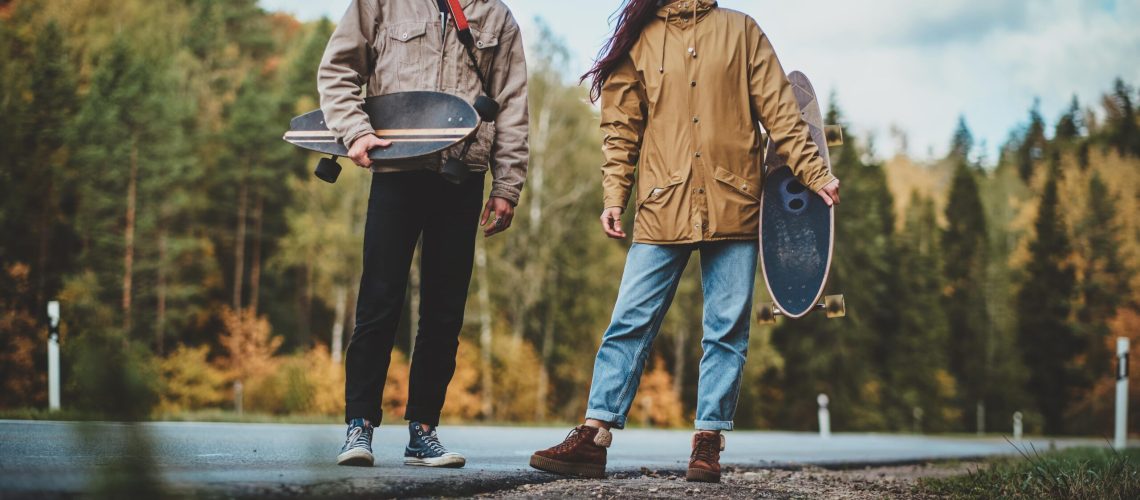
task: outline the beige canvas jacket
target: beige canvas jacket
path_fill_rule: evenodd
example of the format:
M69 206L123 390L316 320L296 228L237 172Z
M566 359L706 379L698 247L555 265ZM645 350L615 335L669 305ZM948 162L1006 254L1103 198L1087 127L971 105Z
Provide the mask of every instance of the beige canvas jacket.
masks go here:
M636 183L634 240L645 244L677 244L721 240L758 239L762 151L759 121L777 142L779 155L787 159L796 176L814 192L835 179L827 170L801 116L790 84L767 37L752 18L740 12L719 8L713 0L683 0L663 7L644 31L622 66L609 77L602 90L601 125L604 135L603 191L605 207L627 207Z
M457 95L470 102L482 92L478 79L451 23L445 29L435 0L353 0L328 43L318 74L321 107L330 130L349 147L359 137L374 132L362 108L361 86L365 87L368 96L415 90L441 91ZM517 22L501 0L460 0L475 39L477 60L490 81L492 96L502 107L496 123L482 123L477 132L477 139L463 159L475 172L491 169L493 177L491 196L503 198L516 205L527 174L529 151L527 73L522 41ZM461 145L433 157L405 163L375 165L373 171L384 172L423 168L438 169L447 158L460 156Z

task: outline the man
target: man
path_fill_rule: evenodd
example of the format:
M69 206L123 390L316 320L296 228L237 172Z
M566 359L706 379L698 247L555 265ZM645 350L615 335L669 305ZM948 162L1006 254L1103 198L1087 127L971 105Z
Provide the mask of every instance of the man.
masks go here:
M759 121L766 127L799 179L829 205L839 203L839 181L828 171L801 118L792 89L767 37L753 19L739 12L719 8L715 0L628 0L621 8L615 30L594 67L582 79L592 78L591 97L600 101L604 156L602 229L610 238L625 239L620 217L633 197L636 214L633 237L611 322L597 352L584 422L555 447L536 452L529 461L533 467L562 474L604 478L611 428L623 429L654 339L693 251L699 252L705 309L695 427L687 476L688 481L719 482L721 474L719 456L726 443L722 431L731 431L748 347L751 307L757 262L761 182Z
M455 359L472 267L477 227L483 226L486 238L509 229L526 175L528 158L528 117L525 61L519 28L509 9L499 0L455 0L470 22L476 68L459 38L447 0L353 0L327 47L318 74L321 107L329 127L348 147L351 161L373 172L364 241L364 264L356 314L356 325L346 353L346 408L347 438L336 461L342 465L373 466L371 443L373 427L381 421L381 400L397 326L403 309L409 271L415 247L422 237L420 321L411 362L409 396L405 417L410 423L405 465L463 467L466 458L445 449L436 431L447 388L455 369ZM482 122L471 145L460 145L441 154L406 162L373 164L367 152L391 144L377 135L362 108L361 86L369 96L406 91L425 90L452 93L472 102L486 91L502 107L495 123ZM448 159L459 159L470 171L465 180L445 179L439 172ZM480 216L486 170L492 173L492 190Z

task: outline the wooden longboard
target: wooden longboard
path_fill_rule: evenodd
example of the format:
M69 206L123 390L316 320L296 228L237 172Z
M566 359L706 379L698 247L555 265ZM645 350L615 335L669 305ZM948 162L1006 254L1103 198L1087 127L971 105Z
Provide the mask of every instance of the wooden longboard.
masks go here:
M393 142L390 147L373 149L368 155L375 161L390 161L412 159L437 153L465 140L473 134L479 124L479 118L471 104L456 96L439 92L413 91L388 94L365 99L363 108L378 136ZM347 149L328 128L321 109L293 118L283 140L304 149L336 156L347 156Z
M818 194L810 191L794 177L786 159L777 155L775 143L769 138L764 166L765 180L761 198L760 254L766 285L774 303L759 306L758 313L761 321L772 321L777 314L798 319L817 309L827 310L829 318L845 314L842 296L829 297L824 305L819 302L827 283L833 253L835 212ZM827 168L831 169L826 128L815 91L805 74L797 71L788 75L803 118Z

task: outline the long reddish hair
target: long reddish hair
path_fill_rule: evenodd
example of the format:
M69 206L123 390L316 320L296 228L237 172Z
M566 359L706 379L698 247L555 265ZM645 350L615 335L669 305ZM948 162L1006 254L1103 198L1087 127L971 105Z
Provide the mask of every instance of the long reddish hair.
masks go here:
M661 0L625 0L623 4L610 19L616 18L616 26L613 34L603 46L592 68L582 76L579 84L591 78L590 93L591 102L596 102L600 99L602 87L608 79L632 49L647 24L651 21L662 4Z

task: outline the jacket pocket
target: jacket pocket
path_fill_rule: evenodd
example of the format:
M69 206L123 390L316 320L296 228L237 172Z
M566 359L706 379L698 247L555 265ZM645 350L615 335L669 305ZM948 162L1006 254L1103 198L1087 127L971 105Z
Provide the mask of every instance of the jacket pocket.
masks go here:
M712 237L729 237L756 236L759 226L760 196L760 183L733 173L722 167L716 167L713 174L716 184L708 189L706 200L709 219L709 232Z
M728 187L730 191L742 196L745 198L744 202L759 202L759 193L760 189L758 185L744 178L734 174L723 167L716 167L714 174L714 178L723 185Z
M383 67L378 69L383 81L392 86L386 85L385 92L394 91L418 90L426 74L430 73L431 63L435 58L429 57L426 37L428 24L424 22L402 22L390 24L386 28L386 53L381 59Z
M482 122L478 127L466 155L461 157L466 141L460 143L448 149L445 153L444 158L458 158L474 170L482 171L488 169L490 165L491 153L494 144L496 132L496 123Z
M482 74L488 79L488 83L492 83L495 57L500 44L500 32L496 30L482 30L473 26L470 29L475 42L473 52ZM473 71L470 58L464 53L454 58L457 64L457 74L460 82L466 80L475 86L472 90L480 94L484 93L481 84Z

